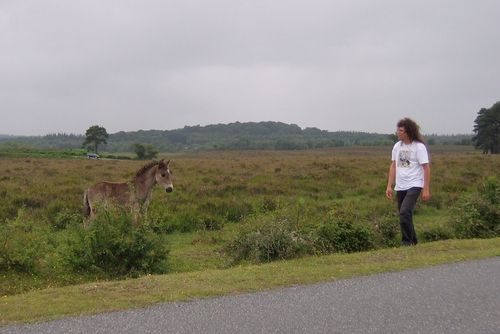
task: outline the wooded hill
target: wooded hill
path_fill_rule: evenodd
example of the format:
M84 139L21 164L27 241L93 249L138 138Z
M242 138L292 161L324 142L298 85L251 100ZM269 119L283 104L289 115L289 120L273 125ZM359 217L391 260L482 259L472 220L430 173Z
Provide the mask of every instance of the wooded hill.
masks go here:
M308 128L302 129L297 125L278 122L234 122L236 123L201 126L186 126L182 129L168 130L142 130L130 132L121 131L113 134L109 134L106 145L100 147L100 151L113 153L122 152L133 152L133 143L150 144L161 152L176 152L197 150L201 151L216 150L294 150L346 146L389 146L393 144L395 135L348 131L340 131L332 132L315 128ZM58 133L41 136L25 136L21 137L5 136L0 136L0 146L4 148L21 148L25 147L43 149L80 149L85 138L84 135ZM461 134L457 135L428 135L424 136L429 145L471 145L472 134Z

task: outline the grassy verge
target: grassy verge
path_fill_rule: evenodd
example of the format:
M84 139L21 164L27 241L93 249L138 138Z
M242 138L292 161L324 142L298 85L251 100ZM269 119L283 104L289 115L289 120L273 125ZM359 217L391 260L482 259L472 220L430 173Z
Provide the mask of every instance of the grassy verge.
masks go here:
M143 277L123 281L101 282L36 291L0 298L0 325L48 320L62 317L85 315L147 306L162 302L185 301L196 299L252 292L303 284L309 284L381 273L398 271L469 260L500 256L500 238L477 240L451 240L422 244L415 247L388 249L364 253L340 254L269 263L264 265L241 266L223 270L204 270L184 273Z

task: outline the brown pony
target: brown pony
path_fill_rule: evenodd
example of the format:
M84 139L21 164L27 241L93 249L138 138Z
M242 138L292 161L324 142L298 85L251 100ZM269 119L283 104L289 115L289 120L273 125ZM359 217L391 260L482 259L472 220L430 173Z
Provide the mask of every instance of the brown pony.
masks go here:
M173 192L173 185L170 177L171 173L168 167L171 160L166 161L162 160L160 161L154 161L144 166L136 173L136 177L126 182L100 182L91 187L84 192L84 216L92 218L96 213L96 206L97 202L102 203L105 207L109 204L115 204L124 206L139 213L141 206L146 208L151 200L154 186L159 183L167 193ZM85 227L87 227L87 220L85 220Z

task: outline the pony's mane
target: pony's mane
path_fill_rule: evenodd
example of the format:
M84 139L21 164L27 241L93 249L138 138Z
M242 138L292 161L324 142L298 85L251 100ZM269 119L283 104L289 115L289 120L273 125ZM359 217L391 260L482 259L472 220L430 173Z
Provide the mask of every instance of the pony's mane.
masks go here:
M148 171L151 168L157 165L159 165L159 167L162 167L163 163L164 163L163 160L159 160L161 161L153 161L143 166L137 171L136 176L137 177L141 176L142 175Z

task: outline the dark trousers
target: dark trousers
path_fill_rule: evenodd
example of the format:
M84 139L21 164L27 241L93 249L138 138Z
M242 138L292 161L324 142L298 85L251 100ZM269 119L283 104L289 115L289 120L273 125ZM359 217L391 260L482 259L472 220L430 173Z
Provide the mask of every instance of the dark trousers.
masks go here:
M413 223L413 210L416 204L418 198L421 192L422 188L416 187L403 191L397 191L397 198L400 221L401 230L402 234L402 242L403 246L416 245L418 242Z

